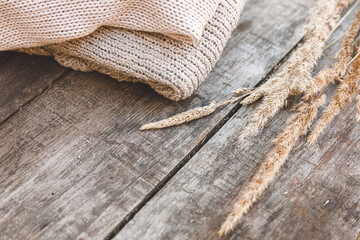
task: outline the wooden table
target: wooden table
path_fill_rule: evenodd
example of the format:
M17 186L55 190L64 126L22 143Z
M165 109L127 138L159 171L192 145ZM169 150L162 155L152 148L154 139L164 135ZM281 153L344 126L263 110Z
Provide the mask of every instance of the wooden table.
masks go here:
M82 73L60 67L52 58L33 56L11 52L0 53L0 184L0 239L115 239L216 239L216 232L232 206L236 195L272 146L271 142L284 126L294 99L290 99L289 106L274 118L262 133L239 144L236 139L255 106L246 108L238 104L228 106L208 117L185 125L157 131L138 131L142 124L167 117L190 108L207 104L213 100L227 99L233 90L240 87L251 88L262 83L279 68L303 37L302 28L315 1L309 0L249 0L238 25L213 72L190 99L179 102L171 102L158 95L147 86L141 84L121 83L99 73ZM275 180L228 239L359 239L360 223L360 125L355 122L355 104L347 106L320 138L317 144L308 148L303 138L294 150L287 163ZM316 71L332 64L333 58L341 43L339 41L327 50ZM347 29L353 13L338 29L330 39L334 39Z

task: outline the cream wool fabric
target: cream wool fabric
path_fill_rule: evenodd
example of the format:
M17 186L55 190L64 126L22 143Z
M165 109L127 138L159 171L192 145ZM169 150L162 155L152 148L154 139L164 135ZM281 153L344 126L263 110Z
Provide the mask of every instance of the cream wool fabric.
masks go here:
M0 50L6 50L46 45L65 41L85 36L91 33L101 26L110 26L143 31L160 33L182 41L193 42L197 42L201 37L204 27L214 14L219 4L220 0L0 0Z
M87 71L95 70L113 77L121 81L142 82L148 84L159 93L172 100L180 100L189 97L193 92L204 80L214 66L220 55L236 24L243 7L245 0L221 0L218 8L214 16L205 27L205 31L199 42L190 44L178 41L160 34L139 32L108 27L102 27L87 37L66 42L42 47L21 50L30 54L51 55L62 65L76 70Z

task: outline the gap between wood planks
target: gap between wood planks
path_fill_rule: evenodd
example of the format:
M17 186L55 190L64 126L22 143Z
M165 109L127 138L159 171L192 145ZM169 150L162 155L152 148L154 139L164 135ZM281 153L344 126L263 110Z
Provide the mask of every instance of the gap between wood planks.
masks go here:
M241 108L243 105L238 101L225 116L223 119L221 119L209 133L173 168L151 191L148 195L146 195L143 199L133 210L129 212L121 222L116 226L114 230L107 235L104 240L110 240L114 238L125 226L128 222L132 220L135 215L161 190L177 173L181 168L185 166L196 153L217 133ZM268 80L274 73L278 71L281 67L287 60L295 49L302 43L304 38L303 38L294 45L294 46L269 72L266 77L259 81L255 86L255 88L259 86ZM155 130L160 132L161 130ZM221 109L217 111L221 111Z

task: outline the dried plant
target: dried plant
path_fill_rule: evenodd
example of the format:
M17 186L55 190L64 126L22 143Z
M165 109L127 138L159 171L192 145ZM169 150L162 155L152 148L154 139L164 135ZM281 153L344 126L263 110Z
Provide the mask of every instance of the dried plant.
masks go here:
M178 125L197 119L204 117L209 115L215 111L217 107L217 103L213 102L209 105L204 107L200 107L189 110L173 116L169 118L161 120L156 122L143 125L140 129L141 130L160 129Z
M338 92L339 97L333 99L347 99L356 92L354 84L358 83L360 74L359 69L357 55L351 59L357 34L360 28L360 11L359 11L345 36L341 49L338 54L338 61L329 69L321 70L313 80L314 84L308 88L300 103L295 106L293 110L297 112L288 121L285 129L278 137L275 141L275 145L267 155L264 161L251 180L240 194L232 210L218 232L219 237L223 236L231 230L242 218L245 213L250 209L252 205L267 187L270 182L275 178L276 174L280 169L288 158L289 153L301 136L303 136L307 133L310 126L316 116L319 107L325 103L325 98L324 91L325 87L335 79L339 78L345 74L345 81L341 82ZM339 110L343 106L335 104L334 100L333 106L339 106ZM360 88L358 84L356 89ZM349 71L345 69L353 69ZM331 109L328 113L332 113Z
M314 143L318 139L319 135L323 132L326 127L340 112L344 105L352 100L356 94L356 92L360 78L360 57L356 57L354 61L350 65L347 70L345 74L344 80L338 86L335 94L325 112L317 123L308 139L310 145Z
M311 77L311 69L315 66L317 59L321 56L324 44L326 39L325 35L330 33L336 25L337 18L331 15L335 12L340 16L341 12L351 0L339 0L341 1L332 0L328 3L329 0L320 0L317 6L313 9L312 18L307 26L308 32L305 38L303 46L299 47L293 54L284 68L278 75L268 81L260 87L250 92L245 88L240 88L233 91L234 94L245 94L241 98L247 97L241 102L244 104L249 104L266 94L262 103L259 107L257 113L251 118L250 123L243 131L240 140L249 135L254 134L264 127L269 118L273 116L284 104L288 96L299 93L304 91L308 85L306 82L315 82ZM213 113L218 107L238 100L237 98L216 105L215 103L208 106L195 108L160 121L143 125L140 130L160 129L183 124L190 121L205 117ZM318 82L322 79L330 79L333 74L332 80L348 61L347 58L350 58L350 42L354 32L350 31L348 35L349 41L347 41L349 46L344 47L340 55L341 60L336 67L323 72L323 76L319 77ZM286 83L288 80L297 75L296 81ZM330 12L327 14L319 14L324 11ZM318 47L313 49L313 44ZM271 92L273 94L267 95Z
M297 108L297 114L290 118L284 131L275 141L275 146L266 156L264 160L250 181L241 193L235 203L233 208L218 232L218 236L221 237L225 235L233 229L236 224L240 221L245 213L250 209L252 205L267 187L274 178L277 173L286 161L291 150L301 136L306 134L307 130L315 117L319 106L325 103L325 94L311 103L302 105Z
M240 141L246 137L256 134L265 126L269 119L275 115L284 105L288 97L295 94L304 93L307 88L312 85L313 78L311 76L312 71L323 52L325 42L336 25L344 8L352 1L350 0L319 0L316 6L312 11L310 21L306 27L307 32L302 44L292 54L280 72L274 77L258 88L252 91L250 95L242 101L242 104L248 105L263 97L262 101L247 125L242 132L239 138Z
M324 90L327 85L337 79L340 79L344 74L351 60L352 55L354 46L353 45L356 39L357 35L360 28L360 10L356 16L347 33L344 39L340 50L337 56L338 61L331 67L332 68L321 70L313 80L313 84L307 89L305 94L304 99L310 98L311 96Z
M238 97L234 97L231 99L226 101L220 102L219 103L213 102L209 105L204 107L198 107L181 113L165 119L155 122L143 125L140 129L141 130L163 129L164 128L175 126L198 119L202 118L211 114L218 108L225 105L238 101L244 97L248 95L243 93L246 91L244 87L240 89L234 91L234 93L238 94L242 94L242 95Z

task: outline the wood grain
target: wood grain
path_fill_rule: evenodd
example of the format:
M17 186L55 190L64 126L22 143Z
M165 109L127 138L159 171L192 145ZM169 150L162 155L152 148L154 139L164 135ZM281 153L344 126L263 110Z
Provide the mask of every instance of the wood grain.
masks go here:
M245 217L243 221L226 239L355 239L360 230L360 166L358 160L360 156L360 125L355 122L356 110L355 104L350 104L336 119L321 137L315 146L308 148L304 139L297 145L285 166L264 194ZM275 117L262 133L239 144L237 139L254 107L241 108L190 160L142 209L118 234L114 239L216 239L217 231L232 207L236 196L249 179L272 146L271 140L284 128L285 121L289 116L289 110L294 102L294 97L288 107ZM341 42L328 49L317 70L330 66ZM348 28L350 17L335 34L334 39ZM336 86L332 86L328 92L332 93Z
M252 87L266 77L269 72L302 38L302 26L306 19L309 6L313 5L313 1L293 1L279 4L278 0L259 1L254 0L248 2L240 23L216 67L202 86L190 99L178 103L170 102L157 95L148 87L138 84L117 83L100 74L72 72L59 80L44 93L34 100L0 127L0 184L0 238L11 239L101 239L109 235L130 213L138 208L144 198L151 197L173 170L180 166L203 141L208 138L231 110L230 106L210 117L182 126L160 131L139 132L138 128L144 123L166 117L180 111L215 100L227 98L231 90L241 87Z
M0 52L0 88L2 92L0 95L0 125L13 114L19 110L23 106L41 93L45 89L66 72L65 68L58 65L55 61L50 58L35 56L30 56L25 54L21 54L13 52Z

